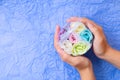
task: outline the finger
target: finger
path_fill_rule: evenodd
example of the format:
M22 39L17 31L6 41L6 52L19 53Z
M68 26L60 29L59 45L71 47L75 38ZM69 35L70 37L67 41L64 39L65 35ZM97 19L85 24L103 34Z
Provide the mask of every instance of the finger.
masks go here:
M99 27L96 23L91 20L90 20L86 18L80 18L80 21L85 24L89 23L93 25L95 26L93 27Z
M59 39L59 34L60 28L57 24L54 36L54 47L56 48L57 52L60 52L61 50L61 48L60 48L58 43Z
M59 34L60 28L57 24L54 36L54 47L57 48L59 39Z
M57 43L58 43L59 38L59 34L60 28L57 24L55 33L54 38L54 42Z
M70 63L70 59L73 57L71 56L61 49L58 43L59 39L59 37L58 39L59 35L60 27L58 26L56 26L56 29L54 37L54 45L61 58L65 61Z
M78 17L72 17L68 19L67 18L67 22L71 22L80 21L80 18Z
M100 27L97 25L92 21L86 18L81 18L80 21L86 25L88 27L95 37L100 37L101 31L100 32Z
M100 35L100 33L99 29L94 26L93 24L89 23L87 23L86 26L88 27L95 37L96 37Z
M72 18L67 19L67 22L72 22L79 21L84 23L89 22L94 25L97 26L99 26L92 21L86 18L74 17L70 17Z
M72 56L67 53L62 49L58 46L57 45L56 49L60 56L62 60L68 63L72 63L72 60L73 56Z
M97 25L92 21L86 18L80 18L76 17L72 17L68 19L67 22L72 22L79 21L85 24L90 30L94 35L94 36L98 36L99 32Z
M56 49L60 56L62 60L72 65L73 65L74 59L73 61L74 57L68 54L58 46Z

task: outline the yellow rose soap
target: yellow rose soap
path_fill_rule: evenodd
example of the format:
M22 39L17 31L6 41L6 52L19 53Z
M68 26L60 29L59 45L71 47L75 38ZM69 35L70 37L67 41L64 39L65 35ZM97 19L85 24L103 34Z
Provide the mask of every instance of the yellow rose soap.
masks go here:
M84 54L91 48L92 44L93 36L91 32L83 23L79 22L73 22L69 23L66 25L65 26L60 32L59 39L59 44L60 46L65 52L74 56L82 55Z

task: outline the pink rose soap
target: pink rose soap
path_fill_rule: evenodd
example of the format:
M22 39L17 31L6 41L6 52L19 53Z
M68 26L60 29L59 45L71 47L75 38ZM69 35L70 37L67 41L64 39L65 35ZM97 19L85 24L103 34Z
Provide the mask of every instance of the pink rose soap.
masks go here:
M91 48L92 44L93 36L91 32L83 23L79 22L73 22L69 23L66 25L65 26L60 32L59 39L59 44L60 46L65 52L74 56L82 55L84 54Z

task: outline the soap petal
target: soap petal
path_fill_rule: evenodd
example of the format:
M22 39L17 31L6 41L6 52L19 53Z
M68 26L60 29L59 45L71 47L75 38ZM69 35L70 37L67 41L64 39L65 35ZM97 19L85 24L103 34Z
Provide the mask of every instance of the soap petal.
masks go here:
M83 23L79 22L73 22L70 24L71 30L72 28L75 32L79 33L83 31L85 29L86 29L85 25Z
M68 40L64 40L64 41L59 43L60 47L63 49L65 50L63 51L70 52L67 54L71 54L72 50L71 52L73 45L72 47L72 43Z
M71 33L69 37L70 42L73 43L77 43L79 39L79 35L78 37L77 34L73 33Z
M88 42L92 42L91 41L93 38L93 36L91 32L87 29L86 29L80 33L80 37L84 40Z
M90 47L90 44L87 43L83 41L80 42L75 44L74 43L72 50L72 55L77 56L78 55L82 55L87 52Z

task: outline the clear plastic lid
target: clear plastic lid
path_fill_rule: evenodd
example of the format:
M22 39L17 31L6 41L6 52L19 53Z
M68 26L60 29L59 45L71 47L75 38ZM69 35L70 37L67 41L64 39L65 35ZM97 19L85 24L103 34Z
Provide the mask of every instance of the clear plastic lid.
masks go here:
M64 26L63 30L62 28L59 34L59 44L60 46L65 52L74 56L82 55L86 53L91 47L93 38L93 36L91 32L83 23L79 22L70 22L72 23L68 23Z

